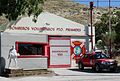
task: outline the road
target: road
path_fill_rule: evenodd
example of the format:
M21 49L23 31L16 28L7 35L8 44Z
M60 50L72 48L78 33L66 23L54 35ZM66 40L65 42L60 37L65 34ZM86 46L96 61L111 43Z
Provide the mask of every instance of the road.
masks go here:
M115 73L105 72L97 73L88 68L83 71L80 71L76 68L78 67L73 67L75 68L61 68L49 69L52 70L57 74L53 76L36 76L22 77L12 78L8 78L0 77L0 81L114 81L112 80L116 81L120 81L120 72Z

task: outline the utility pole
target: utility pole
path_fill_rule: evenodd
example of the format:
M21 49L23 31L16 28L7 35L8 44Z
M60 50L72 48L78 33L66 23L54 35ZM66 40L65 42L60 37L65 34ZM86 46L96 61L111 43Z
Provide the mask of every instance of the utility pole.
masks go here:
M111 31L112 33L111 26L111 0L109 0L109 36L110 34L109 43L109 47L110 59L112 57L111 52Z
M97 8L99 8L99 0L97 0Z
M93 14L92 16L93 12L92 14L93 10L93 2L90 2L90 20L91 26L90 24L91 28L91 49L93 52L93 27L92 24L93 26L92 19Z

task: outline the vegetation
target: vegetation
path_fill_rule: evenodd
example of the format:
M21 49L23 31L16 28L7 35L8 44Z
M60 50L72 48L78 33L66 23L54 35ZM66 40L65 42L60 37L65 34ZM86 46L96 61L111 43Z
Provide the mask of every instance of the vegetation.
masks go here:
M42 6L45 0L0 0L0 16L3 16L4 15L7 19L12 20L16 20L18 17L19 16L25 15L30 16L32 13L34 16L33 22L34 21L36 21L37 17L42 11Z
M105 50L105 46L110 52L110 44L111 46L112 51L113 53L115 49L115 51L120 49L120 41L119 43L120 39L120 30L119 32L120 26L120 11L113 11L110 17L112 18L110 18L111 20L111 30L113 31L109 32L109 14L107 13L103 14L100 19L101 20L95 23L96 31L95 29L96 33L96 42L100 40L101 40L102 44L100 45L104 45L99 47L103 47Z

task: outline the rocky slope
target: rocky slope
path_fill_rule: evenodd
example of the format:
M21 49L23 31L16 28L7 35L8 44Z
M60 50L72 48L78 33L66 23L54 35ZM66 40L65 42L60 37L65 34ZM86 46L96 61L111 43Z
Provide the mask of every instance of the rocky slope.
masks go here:
M71 0L46 0L45 4L44 5L43 10L57 15L71 20L79 23L87 25L90 21L89 6L84 5L79 3L76 3ZM95 23L95 22L101 15L103 13L107 10L106 9L100 8L94 8L93 17L93 23ZM6 18L0 17L0 30L4 30L6 28L4 28L6 25L7 24L6 21L8 22L8 20L4 19Z
M89 15L90 10L89 12L89 6L74 2L72 1L74 0L46 0L44 7L44 11L47 11L63 17L79 23L84 24L89 23L90 19L89 20L90 17L90 13ZM97 17L98 18L100 17L98 16L102 16L100 15L106 11L106 9L100 8L94 8L93 15L93 19L94 21L92 22L95 22Z

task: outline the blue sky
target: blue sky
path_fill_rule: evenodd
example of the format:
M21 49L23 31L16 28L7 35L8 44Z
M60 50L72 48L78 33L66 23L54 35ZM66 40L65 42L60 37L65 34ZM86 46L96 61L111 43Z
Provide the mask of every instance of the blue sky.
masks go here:
M109 0L73 0L76 2L80 2L78 3L89 5L89 2L92 1L94 2L94 6L97 6L97 1L99 1L98 4L98 6L103 7L108 7L109 5ZM110 0L111 2L110 3L112 7L120 7L120 0Z

